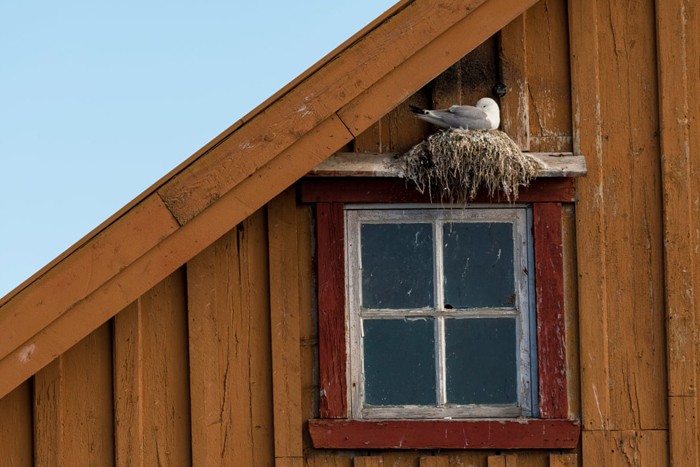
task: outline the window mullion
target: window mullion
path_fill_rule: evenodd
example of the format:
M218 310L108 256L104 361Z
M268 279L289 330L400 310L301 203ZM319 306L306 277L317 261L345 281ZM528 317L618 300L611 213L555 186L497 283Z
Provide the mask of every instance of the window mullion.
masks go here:
M442 276L443 266L443 230L441 221L436 221L433 223L434 229L434 274L435 296L435 302L438 313L436 317L436 347L437 397L438 407L444 407L446 403L446 375L445 352L445 327L444 318L440 313L444 308L444 285Z

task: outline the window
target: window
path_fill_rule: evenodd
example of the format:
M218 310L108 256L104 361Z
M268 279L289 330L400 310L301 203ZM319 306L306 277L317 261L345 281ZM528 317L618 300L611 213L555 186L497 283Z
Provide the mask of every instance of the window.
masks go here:
M350 396L351 414L354 419L393 418L513 417L532 415L530 344L530 258L529 211L526 207L488 208L437 208L430 206L396 209L397 205L379 206L346 205L345 210L348 311Z
M580 434L580 423L569 418L566 372L562 230L562 202L572 202L575 191L572 178L537 179L514 205L483 198L475 200L479 205L446 209L428 203L427 197L407 187L402 180L359 178L308 178L301 185L301 200L316 205L319 350L319 419L309 420L309 432L315 447L341 449L453 449L468 448L519 449L559 449L576 447Z

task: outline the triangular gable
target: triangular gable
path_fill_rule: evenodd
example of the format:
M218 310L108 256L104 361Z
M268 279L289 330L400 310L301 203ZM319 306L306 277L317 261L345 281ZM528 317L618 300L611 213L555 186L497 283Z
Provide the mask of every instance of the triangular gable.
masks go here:
M445 3L432 0L407 0L400 2L206 146L0 302L0 398L131 303L361 133L412 94L530 7L536 0L453 0Z

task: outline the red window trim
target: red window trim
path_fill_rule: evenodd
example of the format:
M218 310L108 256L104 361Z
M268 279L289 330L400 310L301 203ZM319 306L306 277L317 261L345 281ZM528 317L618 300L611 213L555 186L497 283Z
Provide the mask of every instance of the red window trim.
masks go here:
M348 420L345 303L344 226L344 203L408 203L429 202L428 195L420 193L402 180L374 178L308 178L302 181L301 201L317 203L317 235L320 420L310 420L309 428L314 446L318 448L370 448L369 443L375 448L453 448L476 447L505 449L524 448L571 448L577 444L580 432L580 423L568 419L565 340L561 203L574 201L575 181L567 178L538 179L519 195L518 202L533 203L533 224L537 329L539 418L520 420L400 420L384 421ZM437 445L420 440L439 441L431 434L437 430L445 435ZM504 202L481 195L474 202ZM496 438L488 435L494 427L501 435ZM391 440L405 438L401 447ZM415 442L407 442L410 436L414 436Z

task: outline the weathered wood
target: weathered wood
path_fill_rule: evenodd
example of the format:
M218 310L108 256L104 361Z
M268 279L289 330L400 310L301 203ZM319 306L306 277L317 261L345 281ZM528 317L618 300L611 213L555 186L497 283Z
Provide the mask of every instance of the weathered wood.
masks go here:
M517 467L518 463L518 455L508 454L510 455L503 455L487 456L487 467Z
M316 208L317 242L318 317L319 353L319 384L320 388L319 405L320 416L324 418L341 418L347 416L347 400L345 315L344 216L343 205L339 203L319 203Z
M579 308L581 380L581 410L582 422L585 429L596 430L608 428L610 413L608 350L608 312L607 297L608 277L605 242L607 204L605 202L602 135L600 107L600 75L597 2L585 0L570 0L568 4L571 42L572 98L575 123L573 130L574 152L586 154L587 176L579 180L577 185L578 197L576 208L576 230L578 266L579 284ZM595 257L598 261L585 261Z
M9 467L29 466L34 465L33 451L34 447L34 435L32 389L32 381L27 381L0 400L0 451L4 463Z
M380 456L363 456L359 457L355 457L353 463L354 467L379 467L384 465L383 458Z
M36 465L113 465L114 449L112 381L111 328L108 324L101 327L36 375L34 392L35 460Z
M329 154L342 147L350 138L348 131L337 118L331 118L320 125L269 164L261 167L255 177L249 177L210 208L199 216L191 226L179 229L172 235L164 239L140 258L125 266L113 279L103 283L99 288L68 309L54 322L42 322L46 327L31 339L0 361L0 374L9 375L0 380L0 397L30 376L53 359L148 290L156 280L162 280L255 211L259 207L287 187L291 181L300 178Z
M599 466L630 466L668 466L668 432L664 430L621 431L609 430L607 431L583 431L583 450L581 456L584 465ZM690 465L682 461L679 465Z
M336 178L326 177L308 177L303 180L301 186L301 198L303 202L379 203L430 203L441 204L440 199L432 199L429 193L420 193L410 182L396 178L371 178L349 177ZM536 179L526 188L520 190L517 202L574 202L576 192L574 178L548 178L546 179ZM493 198L482 192L477 194L472 203L508 203L507 199L496 194Z
M238 230L234 229L187 263L190 377L192 432L192 455L193 465L233 465L234 461L253 466L254 459L252 434L253 428L250 406L252 397L249 379L251 338L250 334L251 316L250 310L243 306L240 255Z
M579 443L580 426L577 421L548 419L502 420L445 421L441 420L417 420L413 421L401 420L363 421L321 419L309 421L309 431L315 448L358 449L546 449L572 449Z
M143 296L136 305L124 310L127 314L124 318L115 320L115 356L125 360L115 361L115 391L117 395L115 402L117 461L118 465L131 465L142 460L145 465L172 464L191 464L189 380L187 360L187 325L185 279L183 270L178 270ZM135 422L137 426L128 425Z
M3 337L0 341L0 359L5 357L52 321L59 317L74 303L92 292L126 266L155 246L162 239L177 229L177 224L158 197L152 196L104 230L91 241L90 248L79 249L61 262L61 267L53 269L37 280L32 287L23 290L0 308L0 327L3 331ZM31 361L33 352L25 351L26 361ZM4 378L0 378L0 386L3 386ZM0 389L0 394L6 393Z
M425 456L420 458L419 467L449 467L449 457L445 456L437 456L425 457Z
M533 207L533 229L535 260L535 279L537 322L537 349L539 388L539 400L540 416L544 418L567 418L569 413L566 373L566 348L564 311L564 278L562 240L562 211L560 203L536 203Z
M491 1L483 3L473 10L466 10L467 15L415 53L401 62L383 77L350 102L342 107L337 113L353 135L359 135L396 105L396 102L404 100L434 78L436 74L453 65L457 59L461 58L533 4L534 0L505 0L497 2Z
M300 315L300 343L301 365L302 402L302 421L305 428L307 420L317 415L318 385L318 374L317 307L315 266L316 268L316 238L314 232L314 211L311 206L297 203L296 211L297 215L298 237L297 243L299 250L298 257L300 301L300 307L303 311ZM307 435L303 440L305 446L310 444ZM304 428L302 433L307 433Z
M300 309L298 238L296 203L296 193L293 188L287 190L268 204L268 220L271 330L275 458L279 461L286 458L301 459L303 455L302 436L300 324L300 313L309 311Z
M697 377L698 345L695 287L699 281L697 247L698 215L696 178L698 173L697 155L700 139L696 135L691 141L691 134L698 132L697 121L700 114L690 97L700 89L697 83L699 64L695 47L699 46L697 7L693 2L676 0L669 2L656 2L656 27L657 35L661 143L661 156L664 227L664 258L667 355L668 375L670 459L673 465L697 465L700 461L698 441L698 382Z
M537 3L526 12L525 21L527 72L527 86L529 119L528 117L530 150L544 152L571 151L572 144L571 137L572 120L571 105L571 85L569 59L567 16L566 2L557 0Z
M581 396L580 392L581 380L579 349L580 334L579 329L578 298L579 293L578 288L577 260L576 255L576 231L575 204L564 204L562 211L562 240L563 262L564 292L564 314L566 330L566 377L567 381L569 413L577 418L581 417Z
M271 359L270 348L269 279L268 267L267 230L265 210L259 210L187 264L190 342L190 385L191 389L193 465L271 465L274 460Z
M621 4L617 9L603 8L598 10L599 19L600 67L600 101L604 181L601 187L605 211L604 246L606 253L608 324L609 351L608 355L609 377L605 385L610 394L610 420L612 429L666 429L668 425L667 405L657 403L666 398L666 352L662 349L665 338L665 318L663 314L663 253L664 249L658 139L654 134L659 130L655 41L653 30L655 11L651 1L637 4ZM602 226L590 225L583 231Z
M115 440L115 463L117 467L141 466L145 465L144 448L144 418L145 414L144 403L144 357L143 340L144 336L143 323L140 300L137 300L115 316L113 321L114 339L114 354Z
M569 453L570 454L549 454L549 467L578 467L578 455Z
M437 8L429 0L416 0L397 12L391 19L369 32L362 40L355 43L334 60L316 72L233 133L203 157L198 160L160 189L159 193L180 223L184 224L294 143L298 138L311 130L373 83L385 76L417 51L421 50L437 36L467 15L485 0L458 0ZM404 98L393 95L388 111ZM474 34L483 40L496 29L491 29L486 36ZM373 116L372 124L387 112ZM418 84L411 92L419 89ZM434 68L433 73L441 71Z
M334 155L315 167L308 175L313 176L388 177L400 177L403 173L391 162L399 153L361 153L341 152ZM525 153L542 165L535 177L572 177L581 176L586 174L585 156L569 153Z
M523 151L529 151L530 147L529 106L528 73L526 21L527 11L512 21L499 32L499 50L501 81L507 88L506 94L500 99L501 119L501 129L510 136Z

